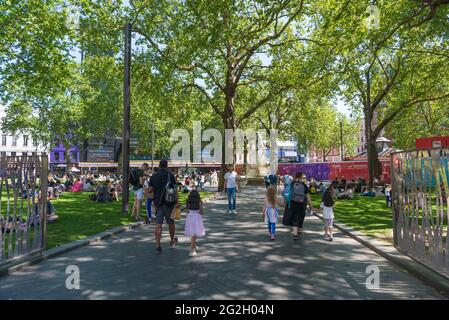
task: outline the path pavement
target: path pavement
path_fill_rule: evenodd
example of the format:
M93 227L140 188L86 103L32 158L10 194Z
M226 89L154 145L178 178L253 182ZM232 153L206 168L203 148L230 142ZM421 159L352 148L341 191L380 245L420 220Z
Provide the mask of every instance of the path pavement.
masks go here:
M258 188L238 194L238 216L224 214L227 205L224 199L212 201L206 204L205 222L208 235L199 241L200 250L198 257L188 257L189 239L179 234L180 244L175 248L169 248L167 233L163 239L163 253L159 255L154 254L154 225L149 225L124 233L100 243L73 251L28 268L0 278L0 299L422 299L443 298L437 292L352 239L337 232L333 243L322 240L322 221L309 215L306 219L306 232L299 241L294 242L289 229L279 226L276 242L268 242L266 228L261 221L261 201L265 189ZM66 277L65 270L68 265L77 265L80 270L80 290L68 290L65 285ZM366 269L371 264L380 268L380 289L366 289ZM179 231L183 229L183 220L176 223Z

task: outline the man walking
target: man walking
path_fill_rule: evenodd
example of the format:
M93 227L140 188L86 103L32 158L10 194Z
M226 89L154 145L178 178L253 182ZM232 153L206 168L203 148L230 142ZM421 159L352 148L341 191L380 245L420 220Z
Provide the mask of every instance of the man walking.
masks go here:
M175 220L171 217L175 207L179 207L179 200L177 196L175 202L167 200L167 192L177 192L176 178L172 173L168 171L168 161L163 159L160 163L158 172L151 176L149 184L149 189L148 191L153 193L154 197L153 201L156 208L156 228L155 232L156 244L156 254L160 254L162 250L160 243L162 234L162 227L164 218L169 227L170 239L170 246L173 247L177 244L177 238L175 238Z
M133 216L136 221L140 220L140 210L142 201L144 198L144 187L143 189L144 181L144 173L148 168L148 163L143 163L140 168L131 170L130 177L129 181L132 186L134 193L135 198L134 201L132 213Z
M236 209L236 194L239 190L238 179L238 175L237 173L232 166L230 166L227 173L226 173L224 177L225 181L224 183L224 187L227 192L228 202L228 213L237 214Z

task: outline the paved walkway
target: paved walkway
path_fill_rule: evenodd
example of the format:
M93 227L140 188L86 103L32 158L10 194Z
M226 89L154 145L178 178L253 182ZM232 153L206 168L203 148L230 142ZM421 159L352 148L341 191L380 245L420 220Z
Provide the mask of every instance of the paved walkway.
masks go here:
M159 255L154 254L154 225L149 225L119 235L106 241L70 252L0 279L0 299L418 299L443 298L435 291L352 239L340 233L335 234L335 241L331 243L322 240L322 222L317 217L306 217L306 232L299 241L294 242L290 230L279 225L278 238L275 242L268 242L266 228L261 221L261 200L265 189L259 188L238 194L238 216L225 215L226 200L213 200L206 205L205 223L208 235L199 241L200 250L198 257L188 257L189 239L179 234L180 244L175 248L169 248L167 233L163 239L163 253ZM78 265L80 272L80 290L68 290L65 285L67 265ZM371 290L366 288L365 281L368 276L365 272L368 265L377 265L380 269L380 289ZM177 223L178 230L182 231L183 225L183 221Z

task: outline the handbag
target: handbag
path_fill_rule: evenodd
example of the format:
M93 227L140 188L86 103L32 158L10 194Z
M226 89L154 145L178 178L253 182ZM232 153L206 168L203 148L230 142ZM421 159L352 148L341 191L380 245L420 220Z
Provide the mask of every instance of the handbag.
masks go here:
M175 206L172 212L171 218L175 220L180 220L181 218L181 210L179 206Z

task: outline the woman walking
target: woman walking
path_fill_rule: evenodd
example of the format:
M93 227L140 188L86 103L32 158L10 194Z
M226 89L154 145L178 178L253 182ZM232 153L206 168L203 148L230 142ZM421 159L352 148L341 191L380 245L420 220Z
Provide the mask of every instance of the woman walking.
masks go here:
M309 205L311 211L313 211L313 206L311 200L310 191L308 187L303 180L303 173L298 171L295 175L295 179L291 183L289 190L289 194L285 196L287 201L285 208L283 222L284 225L293 227L293 236L294 240L299 240L299 235L303 233L303 225L305 217L307 204Z

